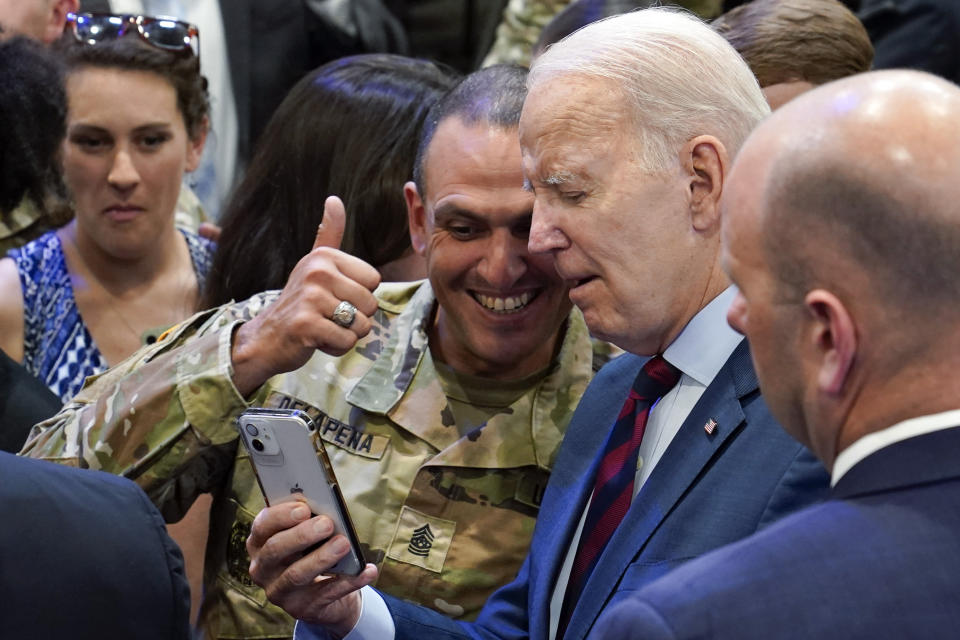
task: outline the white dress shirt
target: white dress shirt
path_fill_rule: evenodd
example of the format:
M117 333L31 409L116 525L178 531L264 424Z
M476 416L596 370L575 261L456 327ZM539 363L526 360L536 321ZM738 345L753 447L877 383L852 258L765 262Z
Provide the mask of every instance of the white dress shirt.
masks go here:
M682 375L677 385L652 407L639 450L637 474L634 483L634 497L639 492L686 419L706 389L744 337L731 329L726 320L726 313L737 291L732 285L697 313L665 351L662 357L681 371ZM588 500L555 585L550 604L550 640L556 637L563 601L590 502Z
M640 448L634 495L640 490L685 420L716 375L744 337L732 330L726 322L726 312L736 294L736 289L730 286L696 314L663 354L664 358L683 372L678 384L652 408ZM377 591L365 586L361 591L363 606L358 624L342 640L394 640L395 628L385 603ZM563 598L589 504L587 503L556 583L550 605L550 640L555 640ZM304 640L329 637L321 628L298 623L295 637Z

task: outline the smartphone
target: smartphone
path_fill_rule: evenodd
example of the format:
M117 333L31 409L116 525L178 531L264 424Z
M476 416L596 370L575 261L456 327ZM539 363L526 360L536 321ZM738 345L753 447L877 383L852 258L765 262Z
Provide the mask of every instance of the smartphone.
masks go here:
M252 408L245 411L237 418L237 426L241 439L248 451L259 484L268 506L296 500L305 501L313 515L326 515L334 521L334 534L344 535L350 543L351 551L329 570L332 574L358 575L365 566L365 561L347 509L322 442L317 438L319 449L314 444L315 424L308 415L298 410Z

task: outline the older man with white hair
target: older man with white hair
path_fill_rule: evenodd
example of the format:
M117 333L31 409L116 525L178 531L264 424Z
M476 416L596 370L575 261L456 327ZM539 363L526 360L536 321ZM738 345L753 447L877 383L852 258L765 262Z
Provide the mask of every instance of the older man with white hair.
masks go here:
M955 370L960 357L960 283L955 275L960 252L960 188L954 175L960 159L960 88L932 75L909 71L885 71L862 74L817 88L780 109L749 138L732 171L724 207L723 250L725 268L740 289L729 311L729 322L748 336L765 395L786 430L813 450L832 473L831 499L791 515L761 532L695 560L610 608L597 624L594 639L641 640L809 638L847 640L854 638L956 638L960 624L960 501L960 473L955 458L960 445L960 383Z
M294 518L295 506L277 506L260 513L248 543L253 579L264 586L270 598L305 623L298 627L299 638L490 638L581 639L589 632L601 609L695 556L746 536L825 494L827 475L808 451L780 431L759 394L747 344L725 322L726 309L736 293L720 267L720 199L733 154L769 110L750 69L722 38L691 15L654 8L594 23L551 48L533 64L520 126L525 182L536 197L528 244L532 252L549 254L593 333L630 351L603 369L581 401L554 466L527 558L516 580L491 596L475 623L457 622L366 588L377 576L371 566L356 578L317 580L344 553L340 536L301 558L297 552L324 538L328 518Z

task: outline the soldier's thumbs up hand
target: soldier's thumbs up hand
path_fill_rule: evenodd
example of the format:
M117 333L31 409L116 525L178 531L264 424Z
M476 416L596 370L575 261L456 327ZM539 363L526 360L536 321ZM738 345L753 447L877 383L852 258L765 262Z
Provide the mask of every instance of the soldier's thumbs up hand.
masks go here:
M334 355L342 355L351 349L359 338L367 334L371 326L369 319L379 306L371 292L379 285L380 276L375 268L363 261L339 250L344 232L346 215L342 201L335 195L325 200L323 221L318 228L313 248L295 267L278 299L250 321L240 326L234 337L231 353L234 370L234 383L244 397L274 375L299 368L310 358L316 348Z
M330 196L325 200L322 221L318 226L312 250L324 247L335 249L340 249L345 229L346 213L342 200L336 196Z

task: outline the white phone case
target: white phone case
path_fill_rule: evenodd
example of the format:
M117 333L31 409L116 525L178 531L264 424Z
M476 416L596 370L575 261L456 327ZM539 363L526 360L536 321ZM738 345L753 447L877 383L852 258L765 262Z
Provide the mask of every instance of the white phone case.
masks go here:
M267 504L272 505L300 499L305 500L314 515L326 515L333 520L335 534L344 535L350 542L352 550L331 568L330 573L358 575L365 566L363 555L331 466L321 441L319 451L313 443L314 423L305 413L295 410L253 408L245 411L236 420L241 439L250 455L250 459Z

